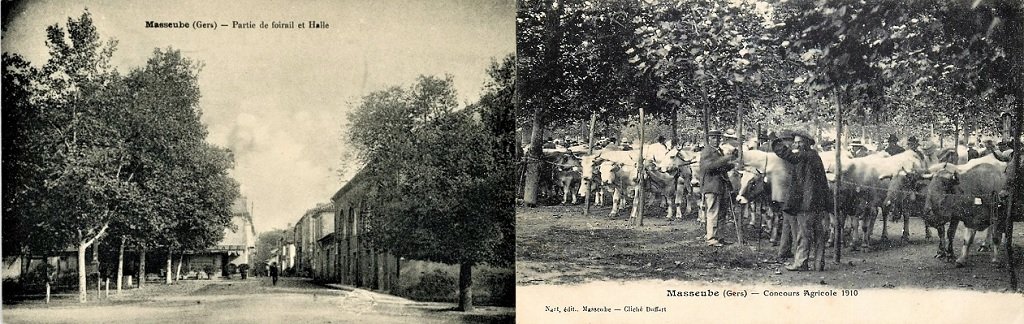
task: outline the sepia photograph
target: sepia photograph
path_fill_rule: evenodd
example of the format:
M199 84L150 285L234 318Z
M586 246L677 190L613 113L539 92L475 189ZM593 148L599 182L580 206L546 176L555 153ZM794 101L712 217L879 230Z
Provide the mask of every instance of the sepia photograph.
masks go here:
M1020 259L1024 242L1020 162L1024 101L1024 5L1019 1L983 0L846 1L670 0L519 0L517 11L517 138L524 159L517 171L516 254L517 314L519 321L593 323L709 321L772 323L877 322L961 323L969 321L1024 322Z
M2 323L516 323L515 248L515 170L521 157L515 140L516 4L513 0L401 1L4 1L3 5L2 200Z

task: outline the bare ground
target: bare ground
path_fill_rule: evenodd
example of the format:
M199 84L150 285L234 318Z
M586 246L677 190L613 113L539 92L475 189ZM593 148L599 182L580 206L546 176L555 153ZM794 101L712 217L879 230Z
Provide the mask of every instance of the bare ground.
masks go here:
M39 300L3 305L3 323L496 323L510 323L515 321L513 309L506 307L479 307L468 313L454 311L454 304L419 302L375 292L350 288L334 289L318 285L301 278L282 278L276 286L271 285L268 278L251 278L247 280L217 280L181 281L173 285L152 284L145 288L125 291L124 295L96 300L92 295L88 304L77 304L77 295L62 296L46 304Z
M989 263L991 252L977 253L978 243L985 238L982 231L977 235L967 265L959 268L943 260L934 258L938 240L933 229L932 238L925 239L921 219L912 218L910 222L910 242L899 239L902 223L889 222L889 240L878 240L882 222L877 222L871 251L843 250L841 264L834 263L834 248L829 248L826 254L826 270L822 272L787 272L774 259L778 249L769 243L766 235L758 242L756 231L751 228L745 229L747 245L734 244L719 248L704 246L703 231L692 214L682 221L666 221L659 208L651 208L643 227L628 226L628 210L621 212L617 219L608 218L609 208L592 208L590 218L583 217L583 206L550 206L534 208L520 207L517 214L517 285L550 284L573 284L608 280L623 281L653 279L783 285L825 284L835 288L920 288L931 289L948 288L985 291L1006 291L1009 284L1009 270L1004 266ZM1016 258L1020 260L1024 237L1021 233L1021 224L1017 223L1014 238ZM734 226L731 222L726 228L726 237L736 242ZM957 254L962 243L963 233L958 233L954 248Z

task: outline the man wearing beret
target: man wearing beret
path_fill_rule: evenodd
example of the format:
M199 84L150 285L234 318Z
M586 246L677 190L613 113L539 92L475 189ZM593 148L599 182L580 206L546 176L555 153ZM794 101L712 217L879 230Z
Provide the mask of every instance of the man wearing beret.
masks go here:
M730 162L736 159L735 155L725 156L719 147L723 133L715 130L708 133L708 146L701 151L700 167L701 177L701 190L706 221L706 242L707 246L722 247L724 241L719 235L720 223L725 223L721 213L727 210L729 201L728 196L732 184L728 181L727 174L734 166Z
M797 235L796 240L796 250L792 264L785 266L788 271L803 271L808 269L807 263L812 242L815 248L817 261L821 265L824 257L824 229L822 223L825 213L832 210L833 202L822 162L818 154L810 148L815 142L806 132L784 132L782 136L772 142L772 148L776 155L790 164L791 176L787 200L784 205L783 211L796 216ZM792 144L788 146L781 142L788 139L792 140Z

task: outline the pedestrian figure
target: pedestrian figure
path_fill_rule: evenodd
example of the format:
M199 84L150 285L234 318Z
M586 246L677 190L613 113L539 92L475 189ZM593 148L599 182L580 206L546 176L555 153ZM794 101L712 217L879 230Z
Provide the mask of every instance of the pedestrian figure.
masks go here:
M719 147L723 133L715 130L708 133L708 146L701 151L700 167L701 177L701 189L706 225L706 246L720 247L727 243L719 235L719 225L724 222L724 218L720 217L722 212L730 210L728 205L729 201L728 195L731 184L726 174L735 166L730 162L736 159L736 155L725 156Z
M796 216L797 235L795 240L796 250L793 262L785 268L791 271L801 271L808 270L807 262L812 244L814 244L817 269L823 271L825 242L824 229L822 222L825 213L832 209L832 195L830 191L822 162L819 155L809 148L815 143L809 135L799 132L786 132L772 142L772 149L779 157L791 165L791 181L783 211ZM791 138L792 144L787 147L782 141Z
M279 274L279 270L276 262L273 262L270 266L269 270L273 285L276 286L276 284L278 280Z

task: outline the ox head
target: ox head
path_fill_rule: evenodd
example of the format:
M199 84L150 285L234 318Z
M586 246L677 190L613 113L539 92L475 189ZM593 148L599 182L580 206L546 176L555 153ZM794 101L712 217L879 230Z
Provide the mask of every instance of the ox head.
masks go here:
M600 184L600 176L598 167L604 160L598 155L583 156L580 161L581 179L581 185L578 191L579 196L585 196L589 194L593 188Z
M696 163L690 159L687 159L684 153L677 149L673 148L661 154L653 157L654 164L658 171L675 175L678 173L685 173L689 174L691 172L690 165Z
M950 194L955 192L957 184L959 186L959 170L953 165L946 163L933 166L925 173L921 175L921 178L931 180L928 184L928 189L929 193L942 194Z
M741 171L739 188L736 200L741 204L745 204L749 201L768 194L770 191L767 175L755 169L753 172L747 171Z
M617 178L617 174L619 170L621 170L624 164L619 162L608 161L604 161L598 167L600 176L602 180L602 185L610 185L614 183Z
M571 152L567 152L561 155L554 161L560 171L567 172L572 171L570 172L582 173L582 164L581 157Z

